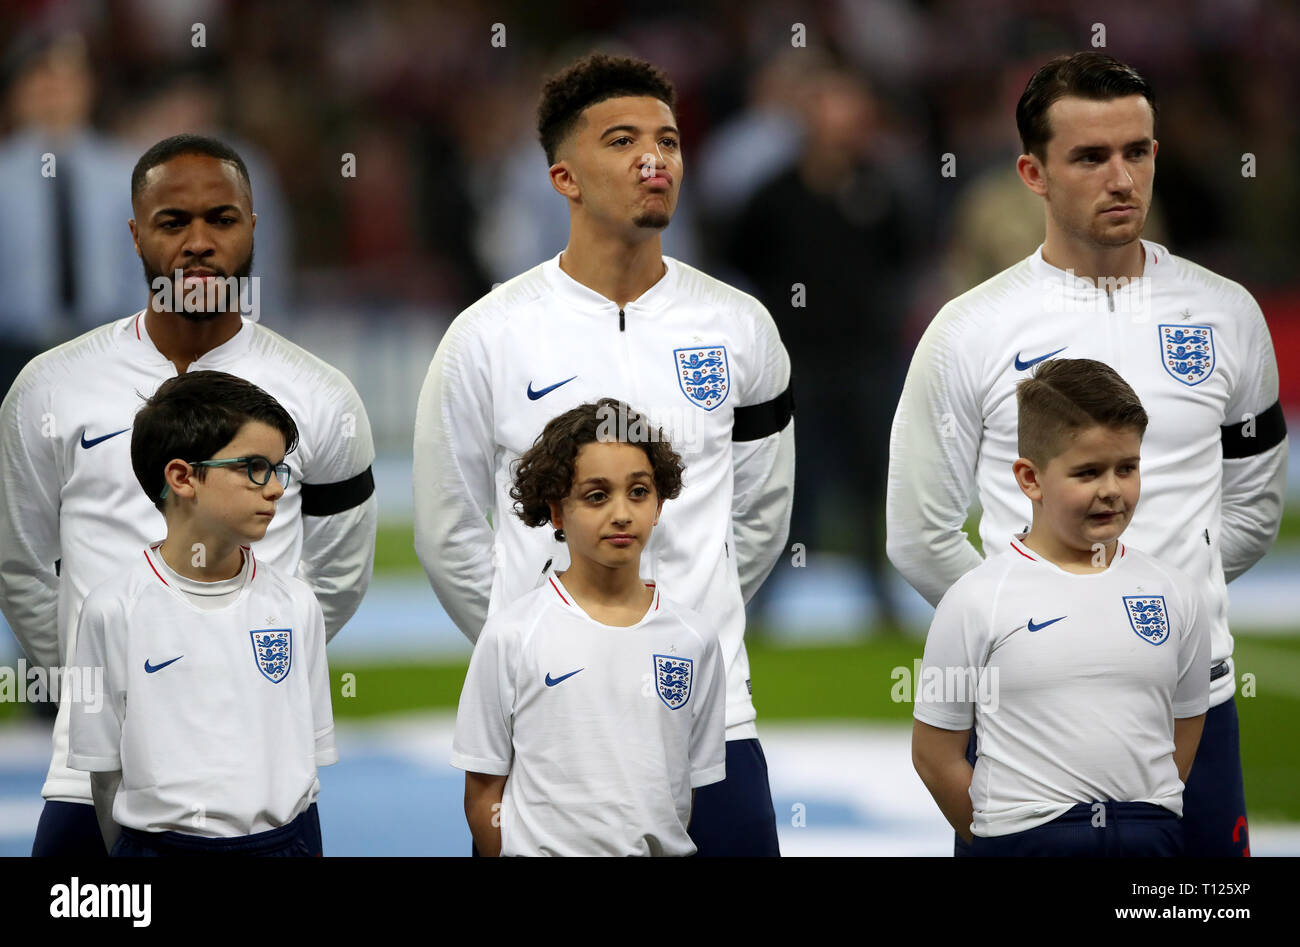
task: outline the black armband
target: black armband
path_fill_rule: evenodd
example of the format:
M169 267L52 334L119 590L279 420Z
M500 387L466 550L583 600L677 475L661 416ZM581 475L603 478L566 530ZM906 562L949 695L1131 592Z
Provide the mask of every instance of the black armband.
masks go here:
M1279 400L1266 410L1253 417L1249 416L1241 421L1221 426L1221 434L1224 459L1241 459L1264 453L1283 441L1287 434L1284 414Z
M374 492L374 480L371 467L367 467L363 472L347 480L328 484L317 484L301 483L301 511L303 516L329 516L355 507L366 501Z
M785 428L793 415L794 405L792 386L788 386L784 392L769 401L754 405L734 408L733 416L733 441L741 442L759 440L779 432Z

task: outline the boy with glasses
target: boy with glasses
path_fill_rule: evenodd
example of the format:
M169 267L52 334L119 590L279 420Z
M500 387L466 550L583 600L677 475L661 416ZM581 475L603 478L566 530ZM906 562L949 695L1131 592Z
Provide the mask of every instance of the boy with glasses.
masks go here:
M297 446L298 427L275 398L248 382L222 372L192 371L166 381L135 417L131 445L132 466L145 493L166 517L167 538L148 547L130 568L93 590L82 606L77 629L77 666L103 670L103 700L76 703L71 710L70 766L90 772L95 808L109 853L119 856L235 853L249 855L305 856L316 853L314 805L319 789L317 766L336 762L322 610L305 582L258 564L249 546L264 536L291 476L283 457Z

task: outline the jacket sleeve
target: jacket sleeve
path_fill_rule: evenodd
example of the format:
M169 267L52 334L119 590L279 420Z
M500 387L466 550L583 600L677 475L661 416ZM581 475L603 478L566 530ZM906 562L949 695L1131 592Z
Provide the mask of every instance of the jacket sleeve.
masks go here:
M47 390L37 384L30 364L14 383L0 407L0 607L28 659L41 667L56 667L65 662L60 652L57 618L58 584L54 563L60 558L59 529L61 475L57 454L59 419L52 410Z
M740 583L745 603L750 601L778 561L789 533L794 488L795 450L790 361L770 313L755 301L759 313L754 364L745 368L754 373L751 383L742 386L742 401L734 410L732 455L733 461L732 525Z
M414 433L414 538L416 552L444 609L470 641L475 642L487 618L493 575L493 530L490 522L494 501L494 430L492 392L483 342L465 313L452 322L440 343L420 393Z
M357 611L372 577L378 517L372 468L375 455L371 430L365 409L352 383L341 377L333 398L315 407L320 413L313 433L319 440L313 453L310 470L304 470L301 491L303 534L303 545L297 575L310 586L321 608L329 641Z
M1247 293L1248 307L1243 316L1243 359L1239 379L1228 405L1221 432L1223 445L1221 554L1225 578L1229 583L1242 574L1266 554L1279 532L1285 496L1289 450L1284 416L1278 396L1278 370L1269 331L1260 308Z
M954 320L945 317L946 307L926 330L913 356L891 430L886 507L886 551L891 562L915 589L935 607L955 581L983 560L962 529L976 487L976 463L983 432L981 401L969 380L968 351L961 345Z

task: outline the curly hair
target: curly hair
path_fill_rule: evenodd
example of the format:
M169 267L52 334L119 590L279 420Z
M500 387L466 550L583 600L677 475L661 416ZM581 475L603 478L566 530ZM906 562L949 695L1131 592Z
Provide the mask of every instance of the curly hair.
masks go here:
M551 521L550 503L560 504L573 488L577 454L583 445L595 442L632 444L641 448L649 459L656 491L661 499L674 499L680 495L684 466L680 456L667 441L661 429L653 427L643 415L617 399L603 398L597 402L582 404L552 419L533 444L516 463L510 495L514 501L513 512L531 527L543 526Z
M538 130L540 140L549 164L555 164L558 147L576 127L584 110L592 105L610 98L629 96L647 96L660 99L675 113L676 95L674 86L664 73L646 61L596 53L580 59L559 73L548 78L544 85L538 109Z

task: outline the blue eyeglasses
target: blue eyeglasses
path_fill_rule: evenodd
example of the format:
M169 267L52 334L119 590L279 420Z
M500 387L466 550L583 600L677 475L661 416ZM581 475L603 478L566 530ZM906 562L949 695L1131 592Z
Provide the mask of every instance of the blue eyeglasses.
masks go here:
M266 486L273 472L283 489L289 485L291 471L289 465L285 462L274 464L266 457L259 454L241 457L188 462L191 467L223 467L243 464L249 479L254 485ZM165 484L159 500L165 499L169 492L169 485Z

